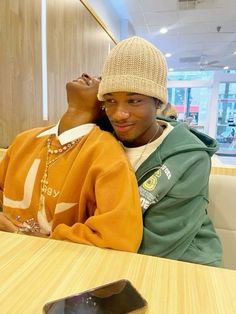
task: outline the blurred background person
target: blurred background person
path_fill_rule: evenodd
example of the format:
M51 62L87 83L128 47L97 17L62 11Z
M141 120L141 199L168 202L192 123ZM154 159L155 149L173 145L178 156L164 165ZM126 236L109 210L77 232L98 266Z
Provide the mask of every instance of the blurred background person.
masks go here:
M158 116L162 116L167 117L171 119L177 120L178 116L177 112L174 106L175 105L173 105L168 102L167 104L163 104L160 108L157 109L156 113Z

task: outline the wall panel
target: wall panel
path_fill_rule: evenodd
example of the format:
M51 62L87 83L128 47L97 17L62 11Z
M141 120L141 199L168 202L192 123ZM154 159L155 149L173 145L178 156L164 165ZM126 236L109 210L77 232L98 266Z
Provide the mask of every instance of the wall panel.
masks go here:
M7 147L18 132L31 128L51 124L57 122L61 115L67 108L65 88L66 82L85 72L96 75L100 73L101 67L105 57L108 53L109 45L113 46L114 44L110 37L84 5L78 0L47 0L47 55L48 77L48 101L49 121L43 121L42 112L41 39L41 0L0 0L0 86L1 90L0 97L0 147Z
M42 124L41 103L41 62L40 33L40 0L0 0L0 43L1 47L0 52L0 86L1 90L0 95L0 147L7 147L16 134L23 130Z
M109 46L114 44L108 35L91 14L79 0L47 0L47 36L48 90L49 123L55 123L67 108L65 86L66 82L78 76L84 72L94 75L100 74L101 69L105 56L108 54Z

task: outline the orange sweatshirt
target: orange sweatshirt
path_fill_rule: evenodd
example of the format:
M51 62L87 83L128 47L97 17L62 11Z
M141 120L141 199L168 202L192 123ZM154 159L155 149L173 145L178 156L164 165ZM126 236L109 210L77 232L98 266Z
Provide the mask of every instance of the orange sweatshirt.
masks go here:
M50 238L64 240L127 251L137 251L141 242L142 234L142 217L138 189L135 176L132 169L122 148L112 135L99 129L96 125L89 133L81 138L79 142L70 150L64 153L53 163L48 167L48 180L43 209L39 211L40 187L40 182L45 171L47 144L48 136L37 137L45 128L39 128L27 131L18 135L9 148L4 158L0 164L0 189L4 190L3 205L3 211L8 214L14 219L18 218L22 222L31 220L39 224L41 232L50 233ZM52 141L54 147L59 145L58 141L54 135Z

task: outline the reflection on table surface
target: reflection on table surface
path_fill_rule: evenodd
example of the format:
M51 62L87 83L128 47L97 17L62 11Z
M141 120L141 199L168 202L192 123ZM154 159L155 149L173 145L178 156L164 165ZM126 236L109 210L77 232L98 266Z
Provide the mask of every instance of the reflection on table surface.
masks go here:
M160 313L199 314L208 313L213 314L222 313L236 313L236 300L235 296L236 286L236 271L211 267L130 253L104 249L62 241L51 240L15 234L0 232L0 305L1 313L33 314L42 313L42 308L44 304L52 300L75 294L94 287L121 279L128 279L148 302L148 313Z

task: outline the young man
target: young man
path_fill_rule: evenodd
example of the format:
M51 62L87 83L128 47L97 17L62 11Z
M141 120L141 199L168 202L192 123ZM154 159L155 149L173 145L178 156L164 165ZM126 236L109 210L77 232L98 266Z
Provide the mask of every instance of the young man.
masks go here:
M139 249L140 253L209 265L219 266L221 262L221 243L207 214L208 198L208 183L211 164L211 157L217 149L216 141L206 135L190 129L184 124L160 118L156 121L156 111L161 105L167 103L167 89L166 85L167 67L163 54L149 42L139 37L131 37L120 42L111 52L106 59L102 73L102 79L99 86L98 99L105 101L104 106L107 115L112 125L117 138L121 141L135 171L138 182L143 216L144 231L142 243Z
M68 111L62 117L58 125L48 128L38 128L24 132L17 136L7 151L5 157L0 164L0 189L4 192L3 201L3 211L0 215L0 230L49 237L53 239L65 240L120 250L136 252L140 245L142 237L142 217L137 182L132 168L122 148L110 133L102 131L94 124L90 123L100 117L101 110L96 97L99 81L86 75L82 75L79 79L67 84Z

